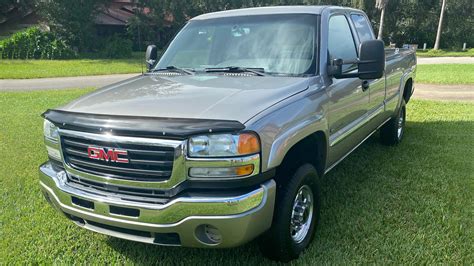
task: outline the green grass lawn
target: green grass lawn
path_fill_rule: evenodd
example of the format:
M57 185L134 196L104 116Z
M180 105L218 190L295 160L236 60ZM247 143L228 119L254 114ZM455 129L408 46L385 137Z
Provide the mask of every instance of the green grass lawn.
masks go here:
M466 51L456 51L436 50L438 51L432 50L427 50L425 51L421 50L417 50L417 56L420 57L473 57L474 55L474 49L469 49Z
M416 82L419 83L444 84L474 84L474 64L433 64L429 65L418 65L417 71Z
M322 218L313 243L296 263L301 264L452 264L474 264L473 246L474 240L474 164L474 105L469 103L455 103L412 100L408 106L408 121L404 142L396 147L380 146L378 136L372 137L324 178L322 185ZM131 242L101 235L83 230L64 218L47 204L40 192L36 168L47 159L42 142L42 120L39 115L45 110L67 102L85 93L85 90L63 90L59 91L18 92L0 92L0 187L1 197L0 216L0 264L11 264L89 263L94 264L149 264L153 263L198 265L203 264L223 265L230 264L261 264L270 262L261 256L255 243L251 243L239 248L226 250L210 250L161 247Z
M80 76L97 75L114 74L137 73L141 72L141 65L144 60L135 58L131 59L86 59L64 60L6 60L0 59L0 79L25 79L38 78L57 77Z

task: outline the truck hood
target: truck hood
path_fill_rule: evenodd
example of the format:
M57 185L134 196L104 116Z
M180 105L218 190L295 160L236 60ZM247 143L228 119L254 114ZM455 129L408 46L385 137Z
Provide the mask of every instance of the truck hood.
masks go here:
M82 97L58 109L63 111L107 115L137 116L146 117L183 118L234 120L244 123L257 114L267 108L282 100L308 88L308 79L296 77L238 77L218 75L213 76L203 75L165 77L161 75L143 75L115 84L105 87Z

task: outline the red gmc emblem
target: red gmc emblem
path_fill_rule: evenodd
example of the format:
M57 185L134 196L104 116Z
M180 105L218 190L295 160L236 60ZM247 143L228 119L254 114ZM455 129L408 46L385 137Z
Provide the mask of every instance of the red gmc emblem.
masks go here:
M125 157L129 154L126 150L114 149L110 148L106 149L107 148L92 147L88 147L88 157L91 159L104 161L108 162L125 163L129 163L129 159Z

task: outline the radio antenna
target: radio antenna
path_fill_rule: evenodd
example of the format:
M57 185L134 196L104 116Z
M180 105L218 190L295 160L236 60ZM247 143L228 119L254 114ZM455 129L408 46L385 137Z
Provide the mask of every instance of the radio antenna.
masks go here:
M139 50L141 53L142 49L141 32L140 28L141 26L141 19L138 15L137 17L138 19L138 25L137 29L138 33L138 42ZM144 74L144 63L145 63L142 59L141 62L141 70L143 76ZM138 11L141 15L140 8L140 6L138 9Z

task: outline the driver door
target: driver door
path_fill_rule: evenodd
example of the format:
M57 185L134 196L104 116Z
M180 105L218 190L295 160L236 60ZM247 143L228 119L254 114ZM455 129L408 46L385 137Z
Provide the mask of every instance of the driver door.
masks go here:
M362 87L363 81L358 78L352 78L338 79L332 78L331 83L327 88L327 93L329 96L330 102L328 110L329 140L330 147L328 157L328 166L333 164L363 140L364 136L359 127L360 123L367 114L369 106L369 90ZM343 14L339 14L329 17L328 46L329 60L335 59L352 60L358 58L355 39L347 17ZM357 65L343 65L343 73L357 72Z

